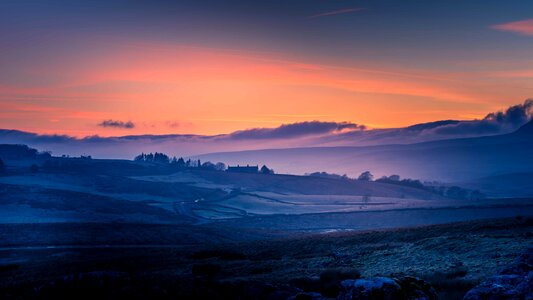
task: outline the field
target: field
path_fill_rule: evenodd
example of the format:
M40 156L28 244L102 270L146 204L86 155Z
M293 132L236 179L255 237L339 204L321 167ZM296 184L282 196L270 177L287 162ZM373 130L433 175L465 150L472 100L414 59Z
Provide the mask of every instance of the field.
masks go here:
M492 197L481 199L454 199L427 189L388 183L307 176L235 173L198 169L174 170L170 166L115 160L86 160L62 158L52 167L43 164L37 171L30 171L29 162L6 163L10 167L0 178L0 296L5 299L70 297L80 299L155 299L192 299L217 297L221 299L284 299L300 291L316 291L331 297L338 291L338 283L323 283L323 277L333 280L377 276L418 276L432 283L443 299L459 299L471 287L506 264L531 245L533 233L533 199Z
M308 284L325 272L347 272L356 276L420 276L433 284L443 299L460 299L466 290L512 261L517 255L532 245L533 218L517 217L390 230L303 235L265 241L219 244L214 238L211 243L199 245L176 245L188 239L176 225L90 225L84 229L84 225L66 226L61 230L83 235L98 232L122 232L123 241L117 234L115 245L77 245L49 247L38 238L19 237L18 242L36 241L33 245L14 245L0 249L0 291L6 300L11 295L65 295L106 298L112 295L116 297L194 298L218 295L220 299L234 299L235 295L250 296L265 300L269 290L257 289L258 286L269 286L281 291L290 291L290 286L312 291L321 286ZM26 228L2 225L3 239L9 231L49 236L61 229L47 224ZM256 287L256 291L247 291L243 286ZM137 245L124 245L125 240ZM180 235L184 240L172 239ZM227 295L232 289L233 297ZM65 242L58 239L55 243Z

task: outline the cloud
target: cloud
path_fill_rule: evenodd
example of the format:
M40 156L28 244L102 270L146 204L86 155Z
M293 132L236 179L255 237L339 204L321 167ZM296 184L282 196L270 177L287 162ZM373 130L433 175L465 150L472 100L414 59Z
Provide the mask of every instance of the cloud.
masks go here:
M312 19L321 17L330 16L349 13L356 12L363 10L362 8L346 8L342 9L331 11L326 12L313 15L307 17L308 19Z
M105 127L122 128L127 129L131 129L135 127L135 125L133 122L129 121L126 122L115 120L108 119L110 120L105 120L98 124L98 126Z
M491 26L491 28L502 31L507 31L516 33L524 35L533 36L533 19L528 19L524 20L512 22L501 24Z
M182 125L178 122L174 121L167 121L166 124L168 127L175 128L179 127Z
M481 120L465 121L455 124L442 126L435 128L435 133L448 135L451 134L463 134L467 135L474 134L494 134L517 129L533 118L533 99L527 99L523 104L515 105L510 107L506 110L487 114L487 116Z
M457 124L461 122L462 121L452 120L444 120L440 121L437 121L412 125L405 128L408 131L422 131L436 128L452 124Z
M331 122L309 121L308 122L304 122L289 124L284 124L275 128L257 128L239 131L229 134L229 137L235 139L277 139L296 138L313 135L328 134L333 134L348 131L363 130L367 128L363 125L347 122Z

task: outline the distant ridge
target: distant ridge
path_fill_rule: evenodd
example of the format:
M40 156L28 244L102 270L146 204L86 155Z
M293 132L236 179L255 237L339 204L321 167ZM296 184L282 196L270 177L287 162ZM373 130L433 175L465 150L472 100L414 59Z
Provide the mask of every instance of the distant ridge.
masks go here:
M405 128L406 130L415 131L420 131L429 129L433 129L439 127L447 125L451 125L460 123L462 121L454 120L440 120L442 121L438 121L423 123L412 125Z
M521 127L516 131L516 133L523 134L533 134L533 120L530 121Z

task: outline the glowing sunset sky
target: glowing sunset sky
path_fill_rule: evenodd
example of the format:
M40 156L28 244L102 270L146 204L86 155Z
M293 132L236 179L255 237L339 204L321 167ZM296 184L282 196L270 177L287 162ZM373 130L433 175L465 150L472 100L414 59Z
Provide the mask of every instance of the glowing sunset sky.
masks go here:
M31 1L0 1L0 128L16 129L40 133L61 133L75 136L180 133L215 134L255 127L274 127L281 124L312 120L353 122L371 127L395 127L442 119L474 119L533 97L533 1L332 1L323 0L229 1Z

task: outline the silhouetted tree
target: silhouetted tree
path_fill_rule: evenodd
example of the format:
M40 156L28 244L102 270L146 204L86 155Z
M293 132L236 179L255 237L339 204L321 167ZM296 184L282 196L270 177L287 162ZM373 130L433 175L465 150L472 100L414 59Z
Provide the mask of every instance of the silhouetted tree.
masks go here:
M211 163L213 162L208 161L204 163L201 166L202 169L211 170L215 170L215 164Z
M215 169L215 170L219 171L223 171L226 170L226 164L222 163L223 162L218 162L217 164L216 162Z
M407 178L400 181L399 180L399 184L406 186L422 189L426 188L423 183L419 180L411 179Z
M181 156L177 161L176 163L178 168L184 168L185 166L185 162L183 158Z
M387 178L391 181L397 182L400 181L400 176L398 175L391 175Z
M0 173L4 173L6 168L4 163L2 159L0 157Z
M263 165L260 170L260 173L265 174L273 174L274 172L273 170L269 168L265 165Z
M369 194L365 194L362 198L362 200L364 204L368 204L371 200L371 195Z
M167 164L171 162L169 156L163 153L161 153L155 152L155 154L151 153L147 154L142 153L134 158L134 161L141 162L150 162Z
M316 172L312 173L306 174L307 176L316 177L326 178L337 179L342 179L346 180L350 179L346 174L342 175L337 174L333 173L321 172Z
M145 161L152 162L154 161L154 155L151 153L147 154L146 153L145 160Z
M146 160L146 155L144 153L140 153L142 154L136 156L134 159L134 161L141 162L147 161Z
M171 161L170 160L169 156L163 153L161 153L155 152L154 156L153 157L153 162L165 164L167 164Z
M201 167L202 165L200 159L198 159L197 162L197 167Z
M358 178L358 180L363 181L371 181L373 180L373 176L370 171L366 171L362 173L361 174Z

